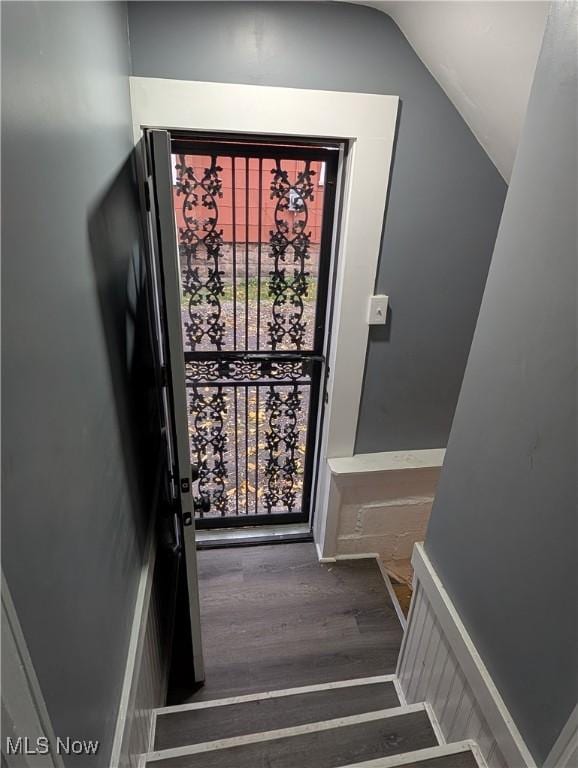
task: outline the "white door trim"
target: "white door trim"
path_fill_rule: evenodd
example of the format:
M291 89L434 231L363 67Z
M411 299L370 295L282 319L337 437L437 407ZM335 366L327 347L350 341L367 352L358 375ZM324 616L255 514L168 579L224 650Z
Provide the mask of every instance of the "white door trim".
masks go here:
M331 138L350 142L345 165L339 241L337 247L337 270L329 363L328 400L325 411L324 448L320 462L315 519L315 538L322 556L334 555L326 546L327 510L327 458L353 456L364 373L368 333L366 311L368 299L374 290L397 119L398 97L394 96L135 77L130 77L130 87L135 144L140 140L143 126L196 131Z

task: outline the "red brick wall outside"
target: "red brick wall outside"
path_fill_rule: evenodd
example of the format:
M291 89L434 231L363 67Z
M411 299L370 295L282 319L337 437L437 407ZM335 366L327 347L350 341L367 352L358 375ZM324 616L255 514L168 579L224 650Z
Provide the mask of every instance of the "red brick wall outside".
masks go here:
M275 160L267 159L262 160L262 177L261 230L259 234L259 162L257 158L248 158L248 175L245 158L235 158L235 201L236 215L235 230L237 243L268 243L271 230L275 230L274 217L277 200L270 198L270 186L275 165ZM223 197L217 199L218 211L218 230L222 230L225 243L231 243L233 239L233 202L232 157L218 157L218 164L222 169L221 176ZM321 162L311 162L311 167L315 171L313 200L307 201L307 223L305 231L311 234L311 244L319 245L321 234L324 187L320 182ZM186 163L194 168L196 178L201 179L210 164L210 157L186 156ZM304 170L304 162L297 160L283 160L281 164L282 169L288 172L290 181L294 182L298 172ZM183 197L177 195L175 189L174 198L177 228L185 227L182 209ZM296 217L303 218L303 212L288 212L283 213L283 219L289 222ZM204 219L207 215L207 210L199 207L198 215ZM247 188L248 186L248 238L246 224Z

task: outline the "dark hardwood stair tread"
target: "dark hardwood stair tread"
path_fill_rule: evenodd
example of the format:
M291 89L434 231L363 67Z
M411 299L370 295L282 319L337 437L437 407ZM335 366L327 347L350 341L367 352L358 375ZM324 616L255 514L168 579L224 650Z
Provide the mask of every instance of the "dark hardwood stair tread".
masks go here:
M386 718L337 727L331 729L283 737L274 740L260 741L189 755L174 757L148 762L148 768L263 768L335 768L387 756L436 746L438 742L428 717L425 711L417 711Z
M390 681L324 690L203 709L161 714L157 716L155 736L155 749L157 750L284 728L395 707L401 705L394 686Z

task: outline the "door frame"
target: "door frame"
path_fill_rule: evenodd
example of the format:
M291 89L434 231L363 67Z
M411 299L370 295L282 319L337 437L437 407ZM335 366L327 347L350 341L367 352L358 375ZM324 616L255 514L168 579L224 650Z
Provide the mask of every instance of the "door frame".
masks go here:
M327 399L319 447L319 469L314 490L316 505L313 533L319 556L330 557L334 554L337 521L328 509L330 472L327 459L353 456L365 367L368 336L367 302L374 292L396 130L399 98L395 96L151 78L129 77L135 145L139 143L144 128L156 127L181 131L321 138L347 142L348 152L343 156L340 171L343 182L339 213L334 224L332 253L336 259L336 270L332 317L327 330L332 339L328 360Z

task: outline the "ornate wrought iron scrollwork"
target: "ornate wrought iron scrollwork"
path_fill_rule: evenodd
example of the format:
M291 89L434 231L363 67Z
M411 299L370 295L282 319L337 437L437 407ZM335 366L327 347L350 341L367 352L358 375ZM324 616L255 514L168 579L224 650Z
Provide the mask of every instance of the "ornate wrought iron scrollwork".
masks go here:
M199 473L198 490L200 498L210 501L213 508L221 515L225 515L227 511L227 501L225 490L227 475L227 463L226 454L228 441L224 421L228 408L227 400L222 387L213 387L208 391L194 385L189 399L191 447L195 454Z
M185 369L186 382L189 384L195 384L203 382L213 382L218 380L222 374L222 363L219 361L196 361L192 362L186 362Z
M309 451L313 449L321 371L321 342L328 274L326 242L330 224L324 219L334 178L333 170L318 186L316 170L333 167L331 156L318 148L301 153L293 147L288 158L281 146L236 149L234 143L181 139L173 145L185 154L176 155L175 199L183 294L181 306L192 462L198 465L199 477L195 495L212 506L196 505L195 514L206 528L265 521L274 516L283 521L305 519L310 502L311 464Z
M296 384L284 392L278 387L272 386L268 388L264 411L268 414L268 428L265 435L265 445L268 452L266 467L266 490L263 496L264 504L270 514L276 506L283 506L289 513L294 509L300 488L298 460L296 455L299 435L298 422L298 414L301 409L301 394Z
M178 237L181 264L186 266L182 272L183 292L188 298L188 318L184 323L184 330L191 349L195 350L205 338L219 351L224 343L225 324L221 317L221 298L224 294L223 272L220 268L219 261L223 246L223 232L217 228L218 210L217 200L223 196L221 174L222 168L216 163L216 157L212 157L210 167L205 168L202 178L197 178L193 166L187 165L184 155L180 155L175 167L177 172L176 187L177 197L183 197L182 214L185 227L179 227ZM205 311L202 307L211 307L212 311ZM203 250L205 255L205 265L202 260ZM201 211L207 213L203 218Z
M246 380L251 381L258 380L262 375L262 363L259 361L246 361L231 361L228 365L228 376L231 380L236 381Z
M220 381L235 383L253 383L265 382L271 379L281 382L288 382L301 381L308 384L310 379L310 365L307 360L274 361L269 359L251 360L220 359L222 360L199 360L187 361L185 365L186 384L193 384L211 383Z
M268 322L269 345L274 350L288 342L289 346L298 350L302 349L307 328L304 319L304 299L307 295L309 274L304 266L310 257L309 253L311 233L306 231L308 216L308 202L314 200L312 179L315 173L307 160L303 171L298 172L294 184L290 181L288 171L282 168L279 159L274 170L270 188L271 198L277 201L274 214L275 230L270 231L270 255L273 261L273 267L269 274L269 293L273 300L272 309L272 320Z
M271 378L282 380L288 379L291 380L297 380L302 378L305 374L305 362L301 360L297 361L276 361L271 364L271 369L270 374Z

